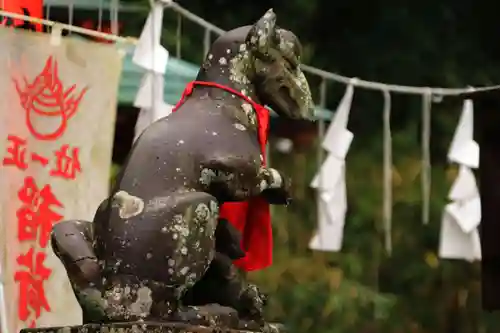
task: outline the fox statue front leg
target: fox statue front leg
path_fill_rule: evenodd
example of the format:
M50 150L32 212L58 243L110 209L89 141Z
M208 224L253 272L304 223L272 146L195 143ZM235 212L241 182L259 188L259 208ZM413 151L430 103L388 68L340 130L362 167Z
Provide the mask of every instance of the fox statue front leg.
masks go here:
M203 278L187 291L183 298L183 303L188 305L199 306L207 304L217 304L237 310L239 317L247 326L253 324L257 328L264 323L263 313L266 302L266 296L261 293L255 285L247 283L240 275L233 261L241 258L241 256L232 256L226 251L222 250L223 246L233 248L240 247L241 241L233 237L218 237L217 239L222 245L217 250L216 254ZM253 176L250 172L244 173L239 173L237 177L231 176L237 173L229 171L233 169L245 169L226 163L223 168L216 169L214 164L209 170L212 177L206 177L212 182L207 182L207 189L215 189L214 193L218 193L222 200L233 201L247 195L260 196L272 204L288 204L290 200L290 181L274 168L261 167ZM219 219L219 225L223 224L232 224L224 219ZM247 192L243 191L244 187L251 190ZM236 163L236 159L230 162Z
M233 259L221 252L217 252L209 268L201 280L196 283L183 297L183 303L189 305L197 306L215 303L224 306L237 310L240 319L244 321L252 321L259 325L263 323L263 312L266 301L266 296L260 292L256 286L243 281L236 267L233 263Z
M93 248L93 223L88 221L78 220L69 220L58 223L53 227L51 235L51 245L54 252L63 264L66 270L74 293L82 309L83 323L97 323L105 320L105 306L102 298L100 286L101 284L101 269Z

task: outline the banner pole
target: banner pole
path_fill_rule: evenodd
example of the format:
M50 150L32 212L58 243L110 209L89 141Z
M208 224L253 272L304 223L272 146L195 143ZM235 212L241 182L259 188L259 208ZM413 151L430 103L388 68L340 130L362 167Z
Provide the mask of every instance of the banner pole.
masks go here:
M4 279L2 267L2 265L0 262L0 333L9 333L8 329L7 314L5 298L4 285Z

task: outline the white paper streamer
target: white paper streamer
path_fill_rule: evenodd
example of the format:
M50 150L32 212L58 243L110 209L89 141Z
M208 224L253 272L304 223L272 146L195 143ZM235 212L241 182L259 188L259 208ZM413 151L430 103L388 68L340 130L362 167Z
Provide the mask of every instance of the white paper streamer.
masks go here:
M450 150L448 154L448 159L453 162L473 168L478 168L479 164L479 146L473 139L473 102L469 100L464 101L463 111L461 115L457 129L454 135Z
M328 192L335 191L337 185L341 178L341 172L345 162L336 158L332 155L329 155L323 164L320 168L319 172L315 176L312 181L310 185L311 187L316 189L321 192Z
M432 96L432 92L430 89L423 95L422 112L422 160L421 173L422 195L422 221L424 225L428 224L430 215L430 206L431 184L431 169L430 152L431 120Z
M318 215L318 230L316 231L309 244L309 248L313 250L324 251L330 251L335 252L340 250L342 246L345 215L347 211L347 203L345 182L339 182L335 191L325 191L322 193L318 191L319 208ZM341 168L345 171L344 167Z
M161 36L163 16L164 6L161 2L156 2L152 7L135 48L132 60L134 63L148 71L153 71L157 73L165 74L167 64L169 55L167 50L161 46Z
M448 197L451 201L464 201L475 198L478 194L478 190L476 182L475 177L471 169L463 165L459 167L459 171L457 177L454 182L450 190Z
M333 119L326 133L322 146L330 153L339 159L344 159L351 144L353 138L353 134L347 130L347 124L353 97L354 89L352 85L349 85L333 117Z
M453 201L445 206L443 215L440 238L439 257L449 259L460 259L472 261L481 259L480 239L478 229L481 218L481 205L479 193L474 175L471 169L479 167L479 147L473 139L473 105L471 100L465 100L463 110L448 153L448 159L460 165L458 175L452 186L448 198Z
M383 93L384 100L383 119L383 192L383 213L385 246L386 252L390 255L392 252L392 140L390 120L391 112L391 96L389 91L385 90Z
M445 210L443 217L441 228L439 252L439 257L445 259L454 259L471 261L481 260L481 251L479 233L477 228L469 233L464 233L463 231L453 218Z
M164 5L160 2L154 2L142 31L133 55L132 62L146 70L142 80L134 102L134 106L141 109L136 124L134 142L146 128L154 122L159 119L167 116L171 113L173 106L169 105L164 102L164 76L169 56L168 52L161 44L161 35Z
M353 86L349 85L339 105L325 136L322 146L328 151L328 156L310 185L317 190L318 196L318 230L316 231L309 244L310 249L322 251L338 251L342 248L343 231L347 209L347 201L345 177L345 159L354 136L347 128L348 119L353 96Z

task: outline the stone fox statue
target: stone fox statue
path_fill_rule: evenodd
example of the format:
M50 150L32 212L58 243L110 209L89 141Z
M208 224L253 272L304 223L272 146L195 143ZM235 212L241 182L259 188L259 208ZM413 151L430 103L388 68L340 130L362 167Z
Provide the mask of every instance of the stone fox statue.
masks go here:
M154 123L143 132L134 145L110 195L98 208L93 223L84 221L66 221L53 226L52 247L65 266L76 295L82 307L85 322L100 321L169 320L182 317L183 306L216 303L236 309L241 318L260 320L263 299L257 289L240 281L231 260L246 256L240 247L240 235L227 220L219 219L219 207L226 203L246 201L253 198L260 198L272 204L287 204L289 182L276 170L262 166L263 122L267 121L260 104L269 105L279 116L295 119L309 119L314 108L308 84L300 68L301 46L295 34L276 26L276 15L270 10L252 26L245 26L229 31L215 41L201 68L196 81L192 83L174 113Z

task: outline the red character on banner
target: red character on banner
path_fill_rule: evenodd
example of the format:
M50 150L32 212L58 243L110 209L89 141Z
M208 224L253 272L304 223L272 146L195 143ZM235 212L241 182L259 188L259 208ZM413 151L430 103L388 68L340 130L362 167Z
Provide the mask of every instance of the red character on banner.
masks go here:
M20 138L14 135L8 135L8 141L10 141L11 146L7 150L8 156L4 158L2 164L5 166L10 166L12 165L16 167L21 170L26 170L28 166L26 160L26 140Z
M35 254L34 250L32 247L26 254L22 254L17 257L17 264L23 268L16 271L14 277L15 281L18 283L19 291L18 318L23 321L27 321L33 310L35 318L30 326L34 326L34 320L38 319L42 313L42 310L50 311L51 309L45 294L44 283L51 276L51 270L43 265L47 255L42 252Z
M79 148L72 148L71 152L71 156L68 155L69 145L64 144L59 151L55 151L56 159L56 169L50 170L50 175L75 180L77 172L81 172L81 167L79 159Z
M62 208L63 206L53 193L50 185L46 185L40 190L31 176L25 177L23 186L18 193L18 197L24 205L17 210L16 214L18 218L18 241L32 241L38 239L39 245L43 248L47 247L53 225L60 221L64 217L53 210L54 206Z
M36 138L40 140L47 141L55 140L63 135L67 127L67 123L70 118L75 115L78 110L79 104L89 88L85 88L79 93L74 93L76 89L76 84L65 90L61 81L58 75L58 65L56 60L52 56L47 59L44 69L31 83L25 78L23 78L26 83L24 87L14 78L13 80L22 105L26 113L26 123L31 134ZM46 118L55 118L59 120L59 125L55 130L45 133L35 128L34 123L35 119Z
M27 140L14 135L9 135L7 139L10 143L10 147L7 148L7 156L3 158L2 165L7 166L14 166L23 171L28 168L27 158L27 154L31 157L31 161L39 163L44 167L49 163L49 159L35 152L28 153L26 148ZM66 170L67 174L69 166L65 166L72 160L76 159L74 168L79 171L80 170L80 166L78 158L78 148L73 148L72 157L65 156L67 148L55 153L57 160L58 170ZM66 163L60 161L61 159L68 162ZM66 144L62 147L68 146Z
M2 0L0 3L0 8L8 12L9 12L21 15L39 18L43 18L43 0ZM42 24L36 24L20 19L11 19L10 17L6 17L0 20L0 25L11 26L24 29L36 31L42 31Z
M31 160L39 163L43 166L45 167L48 164L49 160L47 158L36 153L31 153Z

